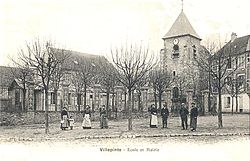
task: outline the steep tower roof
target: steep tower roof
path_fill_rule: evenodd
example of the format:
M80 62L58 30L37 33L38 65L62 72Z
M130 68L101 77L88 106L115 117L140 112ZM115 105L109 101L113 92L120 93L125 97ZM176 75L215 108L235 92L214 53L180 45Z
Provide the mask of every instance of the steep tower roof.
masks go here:
M196 38L201 40L201 39L196 32L190 23L188 19L183 11L184 10L182 10L178 17L168 32L163 38L164 39L166 39L179 36L190 35Z

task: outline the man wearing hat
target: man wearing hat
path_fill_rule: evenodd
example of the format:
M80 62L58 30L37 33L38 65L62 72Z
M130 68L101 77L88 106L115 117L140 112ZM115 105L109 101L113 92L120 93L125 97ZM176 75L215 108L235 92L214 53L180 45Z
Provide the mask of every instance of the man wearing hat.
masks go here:
M162 122L163 128L167 128L167 120L169 115L169 111L167 107L167 105L168 104L164 103L163 108L161 110Z
M181 107L179 112L181 119L182 129L185 130L183 129L187 129L188 126L187 121L187 116L189 113L184 102L183 104L182 102Z
M198 109L193 101L191 105L190 119L190 123L191 131L196 131L197 123Z

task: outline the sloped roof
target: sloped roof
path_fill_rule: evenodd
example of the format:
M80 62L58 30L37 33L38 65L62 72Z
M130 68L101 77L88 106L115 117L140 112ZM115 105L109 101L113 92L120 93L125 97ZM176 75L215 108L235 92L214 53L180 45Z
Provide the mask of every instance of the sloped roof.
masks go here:
M190 23L184 12L182 11L179 15L178 17L170 29L167 33L163 38L164 39L166 39L174 37L182 36L186 35L190 35L201 40L201 39L196 32Z
M68 55L68 56L63 66L64 69L66 70L70 70L74 69L76 64L90 63L94 66L98 66L101 63L108 63L108 60L103 56L91 54L79 52L70 50L56 48L52 48L54 49L56 53Z
M13 72L12 74L12 69L13 67L0 66L0 86L3 87L9 87L14 79Z
M250 50L250 46L249 48L250 42L250 35L248 35L241 37L237 38L233 41L234 42L230 41L225 45L218 51L219 53L223 51L229 53L230 51L232 55L239 54L243 53Z

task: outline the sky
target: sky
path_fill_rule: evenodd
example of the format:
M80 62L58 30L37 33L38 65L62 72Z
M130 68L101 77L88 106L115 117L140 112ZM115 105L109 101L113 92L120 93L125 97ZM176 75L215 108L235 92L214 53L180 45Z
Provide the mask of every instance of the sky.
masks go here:
M20 49L24 48L25 43L33 41L36 38L48 39L53 41L60 47L80 52L98 55L109 55L111 47L118 47L126 43L141 44L148 46L157 55L163 46L162 38L168 31L181 11L182 6L181 0L21 0L0 0L0 65L8 65L10 61L9 57L15 57ZM232 32L237 33L238 37L250 34L250 22L247 17L249 13L250 0L184 0L184 11L192 25L200 37L204 40L217 38L219 36L226 41L229 39Z

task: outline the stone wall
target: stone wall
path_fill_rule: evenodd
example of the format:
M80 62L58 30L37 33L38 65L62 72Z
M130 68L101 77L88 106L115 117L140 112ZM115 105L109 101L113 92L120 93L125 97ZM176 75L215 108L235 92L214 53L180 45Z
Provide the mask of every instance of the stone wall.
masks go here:
M0 126L8 126L30 124L44 124L45 122L45 112L43 111L33 111L31 112L0 112ZM59 123L61 114L59 111L50 111L48 112L49 118L49 123ZM75 122L82 122L83 120L83 118L82 113L81 113L77 111L69 111L69 116L71 116L74 118ZM95 112L91 114L91 120L94 121L99 121L100 116L99 112ZM148 113L146 112L142 113L133 113L133 118L148 117ZM122 119L128 118L126 116L126 113L120 112L117 113L117 118ZM113 119L115 118L115 113L111 113L110 118Z
M43 111L33 111L31 112L0 112L0 125L14 125L31 124L43 124L45 120L45 112ZM48 113L49 117L49 122L52 123L56 122L60 122L60 116L61 116L60 112L53 111L49 111ZM76 111L70 111L69 114L69 116L74 116L72 117L76 120L74 121L82 121L83 118L81 113ZM99 118L99 113L93 113L92 116L92 120L98 120Z

